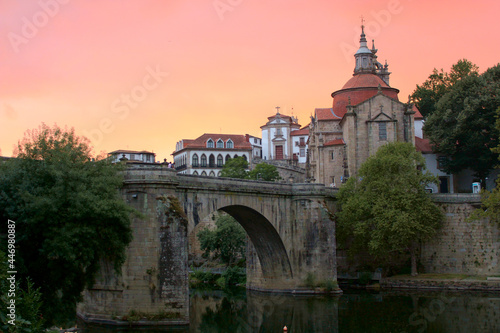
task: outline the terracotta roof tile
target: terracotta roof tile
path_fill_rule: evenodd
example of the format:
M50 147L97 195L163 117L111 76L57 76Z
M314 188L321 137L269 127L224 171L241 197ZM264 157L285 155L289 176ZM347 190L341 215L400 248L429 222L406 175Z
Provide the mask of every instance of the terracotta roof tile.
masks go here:
M414 119L420 120L418 119L423 119L423 117L419 110L418 109L414 103L412 111L413 110L415 112L414 116Z
M322 145L324 146L332 146L341 145L345 145L345 143L343 139L334 139L336 140L332 140L327 142Z
M217 149L217 141L220 139L226 143L230 138L233 143L233 149L252 149L252 145L246 141L245 135L227 134L216 134L206 133L201 136L193 140L183 140L184 145L184 149L189 148L191 149L196 148L207 148L207 141L211 138L214 142L214 148L209 149ZM190 141L189 144L185 142Z
M431 153L433 152L432 147L428 139L424 139L417 137L415 137L415 144L416 150L422 153Z
M335 119L340 120L342 117L334 113L333 108L316 108L315 111L316 118L319 120L328 120Z
M309 135L309 128L303 128L303 129L292 131L290 132L290 136L294 136Z

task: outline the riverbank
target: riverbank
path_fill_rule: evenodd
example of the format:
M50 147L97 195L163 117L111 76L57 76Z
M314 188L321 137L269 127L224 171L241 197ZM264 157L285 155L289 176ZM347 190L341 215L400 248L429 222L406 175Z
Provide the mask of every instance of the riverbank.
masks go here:
M500 292L500 277L476 276L457 274L420 274L416 276L406 275L399 275L385 278L380 281L380 287L383 289L405 289L428 290L458 290L494 292Z

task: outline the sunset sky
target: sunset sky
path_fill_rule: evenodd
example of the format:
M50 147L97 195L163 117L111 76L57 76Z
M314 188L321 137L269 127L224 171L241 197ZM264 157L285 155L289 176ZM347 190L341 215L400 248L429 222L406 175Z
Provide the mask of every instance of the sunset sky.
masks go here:
M481 72L500 62L500 2L493 0L466 1L462 0L429 1L425 0L343 1L321 0L98 0L1 0L0 8L0 155L11 156L14 146L26 131L42 124L74 127L77 133L91 139L97 153L123 149L155 151L158 160L172 160L171 154L180 139L193 139L205 133L249 134L261 137L261 128L279 105L283 114L298 116L300 125L307 125L315 107L332 107L331 93L339 89L352 76L355 52L359 45L361 15L365 20L365 29L370 48L374 38L379 62L388 61L392 87L400 89L399 99L405 102L417 84L423 83L434 68L447 70L460 59L465 58L478 65Z

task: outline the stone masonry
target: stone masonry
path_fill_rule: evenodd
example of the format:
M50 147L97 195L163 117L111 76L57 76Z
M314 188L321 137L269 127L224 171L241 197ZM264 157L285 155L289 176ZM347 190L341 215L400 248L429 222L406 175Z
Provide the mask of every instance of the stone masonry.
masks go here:
M306 291L305 281L308 274L313 274L317 281L337 281L335 243L335 228L331 213L334 209L335 190L320 184L291 184L177 175L174 170L158 166L138 166L132 166L126 171L122 193L124 200L141 213L141 217L134 217L132 222L133 240L129 246L126 261L122 268L121 276L116 276L108 264L103 264L101 275L93 288L85 291L83 302L78 305L78 315L87 321L120 324L147 323L147 318L161 318L153 324L187 324L189 316L188 263L188 234L202 221L216 211L221 210L233 216L245 229L252 245L249 249L247 265L247 287L258 290L287 292Z

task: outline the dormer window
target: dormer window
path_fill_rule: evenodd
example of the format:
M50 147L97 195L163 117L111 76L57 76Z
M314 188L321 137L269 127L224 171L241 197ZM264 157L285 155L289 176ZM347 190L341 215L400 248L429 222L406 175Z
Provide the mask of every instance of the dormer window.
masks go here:
M211 139L210 138L207 142L207 148L214 148L214 141Z
M220 138L217 142L217 148L224 148L224 143Z
M234 148L234 145L232 140L230 138L226 143L226 148L230 148L230 149Z

